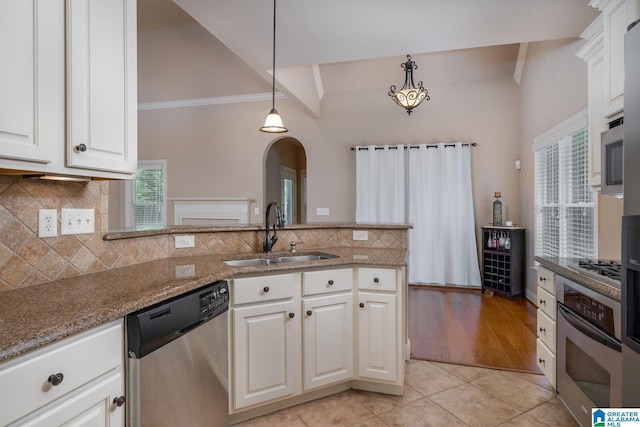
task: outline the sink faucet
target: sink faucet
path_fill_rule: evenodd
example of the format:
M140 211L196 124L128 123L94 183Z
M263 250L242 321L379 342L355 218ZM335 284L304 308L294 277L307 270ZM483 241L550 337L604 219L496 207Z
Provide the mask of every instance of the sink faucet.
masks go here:
M284 228L284 224L281 213L279 205L275 201L271 201L267 206L265 213L265 232L263 244L263 252L266 253L271 252L273 246L276 242L278 238L276 232L276 228L280 229ZM269 219L270 211L272 206L275 207L276 213L276 220L273 226L273 236L270 236L269 225Z

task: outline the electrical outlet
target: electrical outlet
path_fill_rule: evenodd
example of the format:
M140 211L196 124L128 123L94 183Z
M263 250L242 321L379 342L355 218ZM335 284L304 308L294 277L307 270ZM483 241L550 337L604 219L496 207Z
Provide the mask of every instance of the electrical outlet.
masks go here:
M254 207L254 215L259 215L260 213L260 208L258 207Z
M353 230L353 240L356 241L367 241L368 239L368 230Z
M317 208L317 215L320 216L329 216L330 214L329 208Z
M195 240L193 235L176 235L175 238L175 247L176 249L181 248L190 248L195 246Z
M179 265L175 266L175 277L178 278L192 277L195 276L195 266L194 264L190 264L188 265Z
M39 209L38 234L38 238L49 237L57 237L57 209Z
M90 234L95 232L95 209L61 209L61 235L82 234Z

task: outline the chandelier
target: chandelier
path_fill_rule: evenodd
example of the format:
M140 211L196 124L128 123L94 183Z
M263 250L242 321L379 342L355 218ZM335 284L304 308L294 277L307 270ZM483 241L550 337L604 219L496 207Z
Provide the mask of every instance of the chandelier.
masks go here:
M419 82L417 88L415 87L413 79L413 70L418 68L410 55L407 55L407 61L401 64L405 71L405 79L403 87L397 91L395 85L391 85L388 95L400 106L406 109L409 116L413 109L420 105L425 100L431 100L426 89L424 89L422 81Z

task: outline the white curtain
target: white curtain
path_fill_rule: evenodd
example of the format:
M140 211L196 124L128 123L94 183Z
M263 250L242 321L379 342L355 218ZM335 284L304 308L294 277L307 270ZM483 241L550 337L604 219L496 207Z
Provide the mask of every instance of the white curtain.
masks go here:
M414 228L409 231L409 253L408 270L410 283L474 286L481 286L476 245L471 169L471 145L462 143L432 145L422 144L405 149L404 145L392 146L374 146L356 147L357 193L356 222L361 223L412 223Z
M409 231L409 283L440 284L444 285L481 286L477 252L472 188L470 144L457 143L453 144L440 144L436 146L423 144L409 150L408 157L408 176L409 196L408 222L413 224L413 229Z
M404 145L388 146L372 146L356 147L357 194L356 215L356 223L406 223L405 149Z

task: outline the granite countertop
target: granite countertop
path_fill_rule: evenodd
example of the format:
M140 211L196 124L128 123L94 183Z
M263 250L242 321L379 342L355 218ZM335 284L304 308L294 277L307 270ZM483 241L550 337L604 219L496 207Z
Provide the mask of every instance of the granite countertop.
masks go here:
M12 290L0 293L0 361L6 360L66 337L121 317L138 310L208 284L214 281L241 275L254 275L282 271L292 271L309 268L334 267L344 265L364 265L397 267L406 265L406 249L380 249L340 247L336 248L323 248L319 251L339 256L335 258L305 262L275 264L247 267L233 267L223 264L224 260L255 257L263 254L221 255L208 255L168 258L75 277ZM178 266L189 266L193 273L191 277L175 277ZM274 253L273 256L292 255L288 252ZM295 253L301 255L313 252L309 250Z
M533 259L538 262L544 267L564 277L582 285L594 291L611 298L617 301L621 301L621 285L612 281L600 280L588 275L580 273L571 267L572 264L577 264L578 260L570 258L546 257L541 257L537 256Z
M147 230L116 230L106 233L103 237L104 240L115 240L169 234L194 233L198 233L250 231L257 231L264 230L264 225L253 225L221 226L181 225L170 226L163 228ZM414 227L410 224L391 224L369 223L306 223L304 224L287 224L286 229L291 230L316 229L388 229L407 230Z

